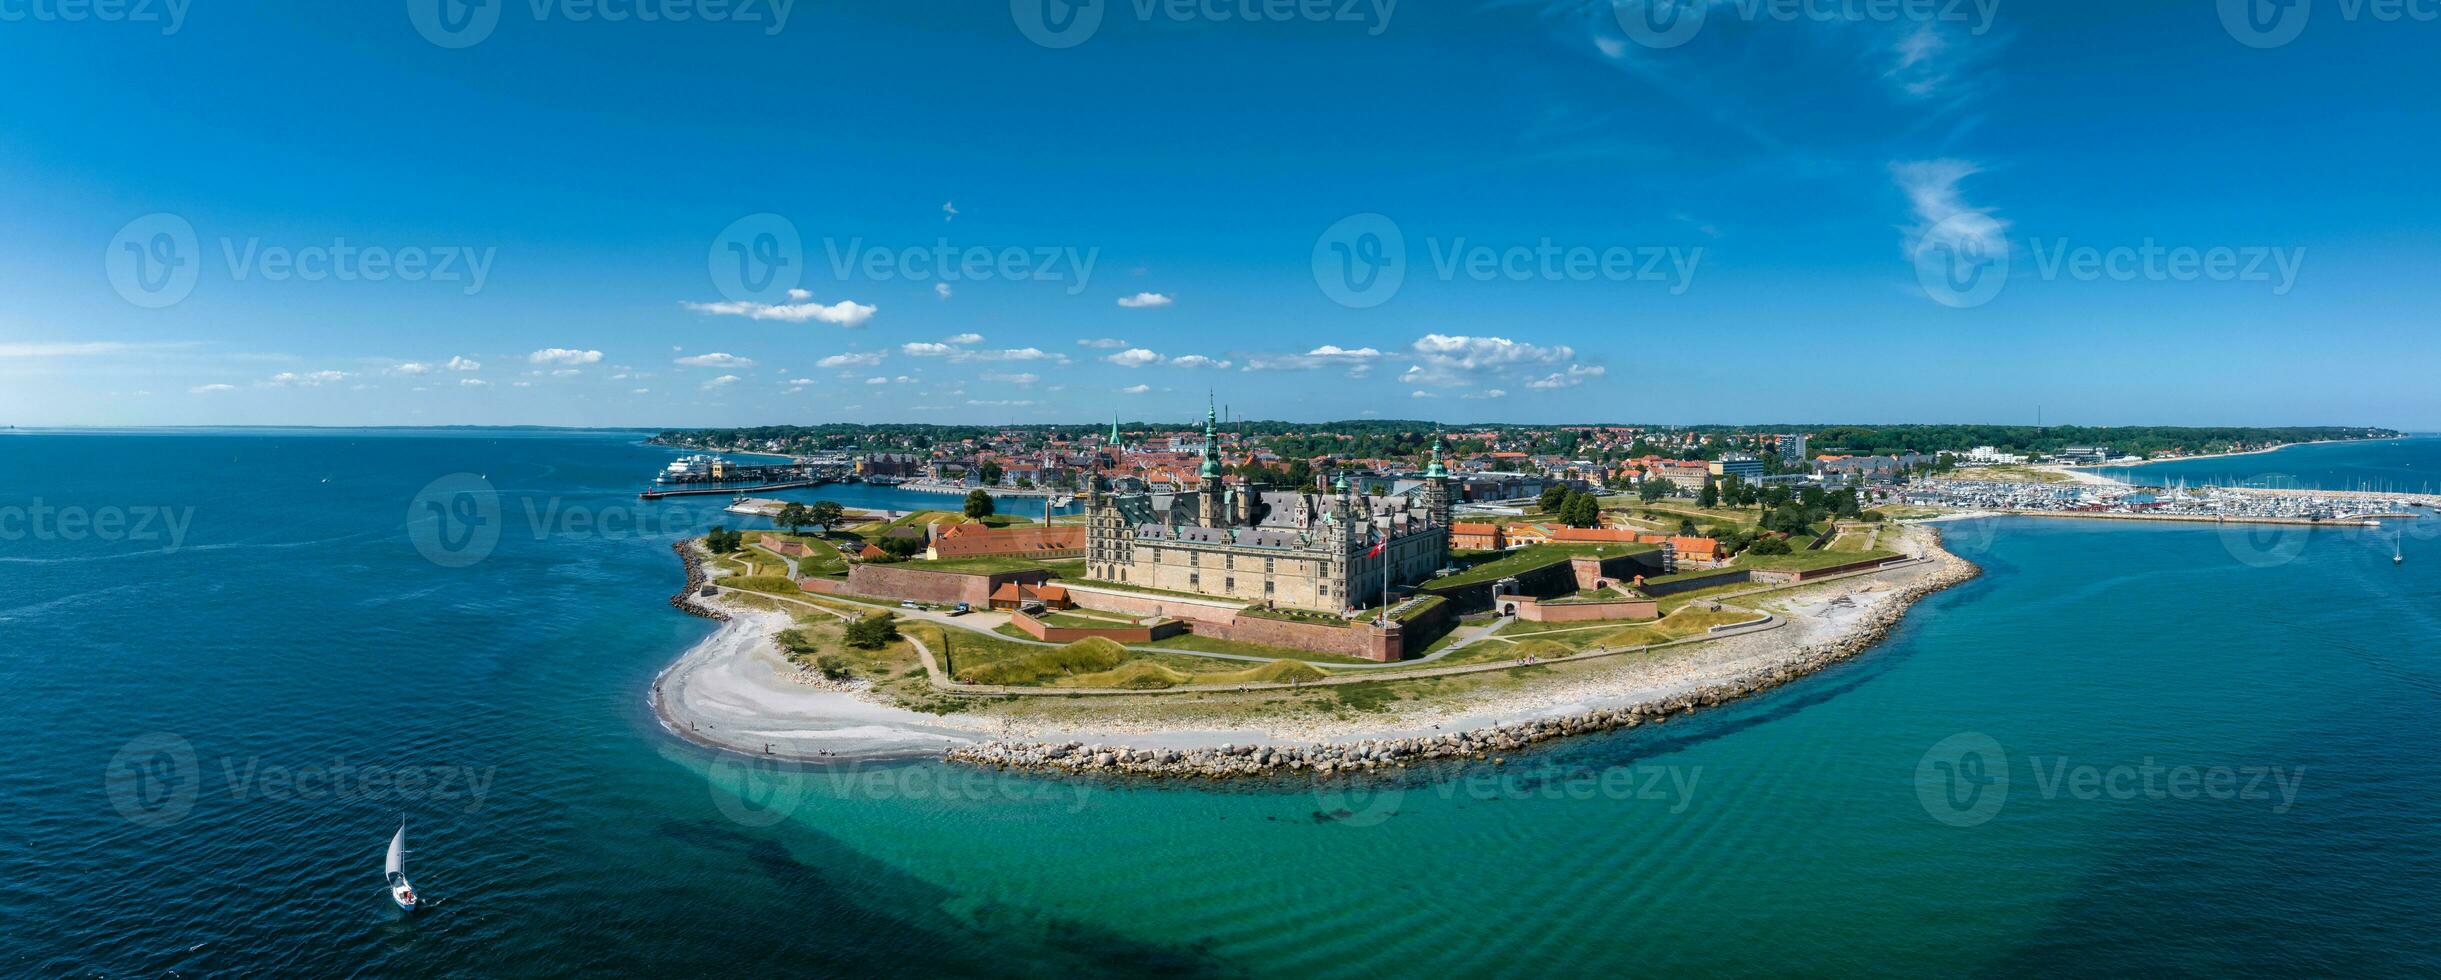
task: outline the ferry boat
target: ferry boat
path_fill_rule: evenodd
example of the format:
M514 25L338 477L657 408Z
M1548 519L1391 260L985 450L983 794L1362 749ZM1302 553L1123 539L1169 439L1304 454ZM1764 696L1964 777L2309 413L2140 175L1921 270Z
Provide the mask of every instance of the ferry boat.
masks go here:
M726 465L720 457L704 454L697 454L683 457L667 465L656 481L664 484L703 478L712 475L718 467Z

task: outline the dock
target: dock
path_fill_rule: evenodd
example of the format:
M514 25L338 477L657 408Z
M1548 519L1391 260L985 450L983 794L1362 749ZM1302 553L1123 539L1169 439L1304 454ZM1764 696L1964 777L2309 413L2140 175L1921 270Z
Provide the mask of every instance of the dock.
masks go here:
M647 490L640 493L639 498L643 500L654 500L670 497L718 495L741 495L750 493L812 488L826 485L832 481L825 479L812 479L785 483L750 486L727 486L664 490Z

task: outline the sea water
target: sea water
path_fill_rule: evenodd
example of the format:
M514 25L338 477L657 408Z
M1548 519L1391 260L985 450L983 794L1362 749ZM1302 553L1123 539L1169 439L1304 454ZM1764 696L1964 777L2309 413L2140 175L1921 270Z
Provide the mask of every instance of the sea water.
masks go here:
M1946 524L1947 540L1986 574L1920 604L1881 648L1798 683L1686 719L1369 787L1122 785L995 774L931 763L815 770L709 753L662 732L643 699L654 674L713 628L664 604L681 579L670 542L725 521L720 497L637 502L634 492L672 456L627 432L201 430L0 435L0 973L25 975L235 972L438 974L699 973L1125 975L1883 974L2235 972L2431 973L2441 969L2441 775L2429 758L2441 728L2441 521L2373 531L1999 519ZM401 914L383 894L380 857L403 817L426 910ZM2346 486L2360 447L2333 445L2245 458ZM2402 442L2398 470L2441 470L2441 439ZM497 509L451 512L465 486L488 489ZM2391 564L2391 529L2410 559Z

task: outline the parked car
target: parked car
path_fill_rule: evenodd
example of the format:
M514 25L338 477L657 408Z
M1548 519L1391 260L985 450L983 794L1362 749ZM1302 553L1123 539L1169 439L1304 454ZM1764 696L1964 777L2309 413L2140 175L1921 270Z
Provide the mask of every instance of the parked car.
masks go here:
M969 603L965 602L958 602L954 607L949 614L953 616L960 616L965 615L971 612L971 607Z
M901 608L913 610L920 610L924 607L915 601L909 600L904 600L899 604Z

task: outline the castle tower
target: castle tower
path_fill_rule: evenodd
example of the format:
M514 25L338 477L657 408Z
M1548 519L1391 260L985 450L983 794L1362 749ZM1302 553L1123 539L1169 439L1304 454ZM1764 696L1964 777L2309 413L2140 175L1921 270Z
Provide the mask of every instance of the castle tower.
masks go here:
M1216 414L1208 399L1198 497L1198 523L1208 527L1227 527L1230 523L1217 449Z
M1443 445L1440 433L1436 432L1435 440L1431 452L1430 462L1425 472L1424 498L1429 519L1433 524L1446 530L1451 526L1453 519L1453 500L1450 487L1450 477L1442 458Z

